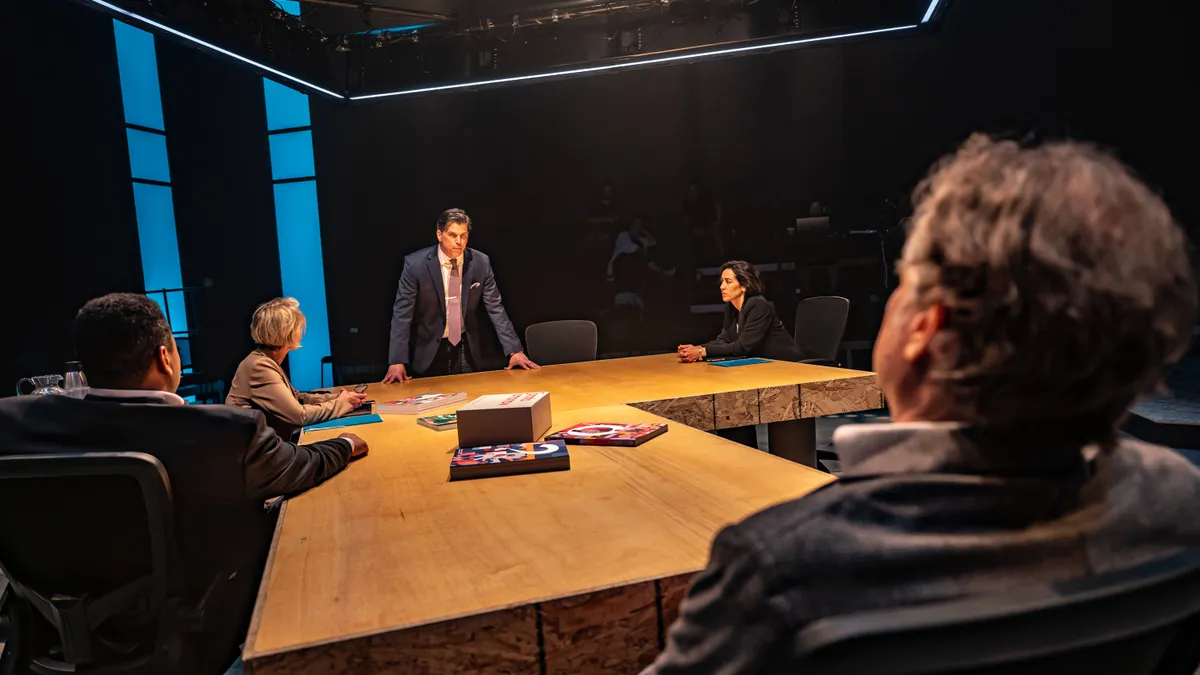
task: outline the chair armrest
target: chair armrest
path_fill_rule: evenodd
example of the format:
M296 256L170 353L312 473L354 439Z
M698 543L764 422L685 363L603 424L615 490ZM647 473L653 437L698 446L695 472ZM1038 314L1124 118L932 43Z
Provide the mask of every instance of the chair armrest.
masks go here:
M804 359L799 361L799 363L832 367L839 367L838 363L830 359L815 358L811 359Z

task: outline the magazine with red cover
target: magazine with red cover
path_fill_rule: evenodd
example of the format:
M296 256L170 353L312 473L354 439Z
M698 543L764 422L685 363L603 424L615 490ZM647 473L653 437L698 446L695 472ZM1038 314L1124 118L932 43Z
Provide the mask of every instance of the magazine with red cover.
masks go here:
M581 423L546 436L546 441L563 441L569 444L615 446L637 446L666 432L669 428L666 423L621 424L609 423Z
M569 456L565 443L558 441L543 441L543 442L497 445L457 449L450 463L450 481L484 477L563 470L570 469Z
M431 393L421 394L397 400L376 403L376 412L382 414L418 414L431 409L443 407L466 400L466 393Z

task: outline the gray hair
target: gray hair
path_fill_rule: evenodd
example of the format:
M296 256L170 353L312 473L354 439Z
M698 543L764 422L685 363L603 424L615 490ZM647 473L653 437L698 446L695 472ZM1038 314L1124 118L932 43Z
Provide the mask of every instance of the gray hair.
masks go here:
M300 347L300 340L306 327L306 320L299 308L299 302L293 298L277 298L260 305L254 312L251 323L251 336L256 344L263 347L296 349Z
M1064 141L1030 149L973 135L958 151L936 164L914 193L915 212L901 261L906 275L913 275L920 304L940 304L946 308L946 329L932 347L939 356L933 374L980 423L1001 426L1045 424L1072 428L1098 441L1110 441L1127 408L1139 397L1160 385L1168 367L1187 351L1195 322L1197 291L1186 240L1164 203L1114 158L1090 146Z

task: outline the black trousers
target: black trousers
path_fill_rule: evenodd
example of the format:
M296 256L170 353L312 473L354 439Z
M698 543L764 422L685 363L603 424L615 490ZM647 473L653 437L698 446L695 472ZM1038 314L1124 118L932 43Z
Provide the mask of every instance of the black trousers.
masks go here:
M477 368L470 353L467 343L467 336L463 335L458 345L451 345L448 339L444 338L440 341L438 349L428 369L420 375L427 377L475 372Z

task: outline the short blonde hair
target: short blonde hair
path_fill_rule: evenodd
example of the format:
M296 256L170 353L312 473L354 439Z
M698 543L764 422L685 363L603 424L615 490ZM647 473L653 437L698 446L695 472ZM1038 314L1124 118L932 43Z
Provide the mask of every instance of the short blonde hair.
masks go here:
M251 324L251 337L258 346L274 348L286 347L292 349L300 348L300 339L306 329L306 320L299 308L299 303L296 299L284 297L272 300L261 305L254 312Z

